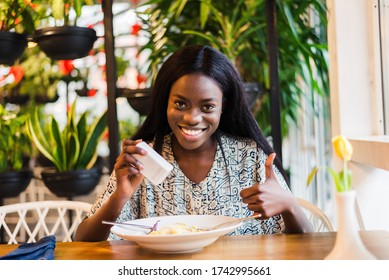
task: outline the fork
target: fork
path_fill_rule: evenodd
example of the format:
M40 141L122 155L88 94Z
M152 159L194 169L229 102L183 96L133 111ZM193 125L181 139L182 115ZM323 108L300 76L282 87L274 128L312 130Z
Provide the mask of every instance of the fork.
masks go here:
M159 220L158 220L151 226L137 224L133 224L124 222L118 222L102 220L102 222L103 224L114 225L125 228L132 227L136 227L144 229L146 229L150 230L149 233L150 233L157 230L158 226Z

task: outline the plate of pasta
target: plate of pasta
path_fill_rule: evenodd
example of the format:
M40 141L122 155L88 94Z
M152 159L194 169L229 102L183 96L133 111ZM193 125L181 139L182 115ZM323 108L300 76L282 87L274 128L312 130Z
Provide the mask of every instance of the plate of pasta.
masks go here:
M153 226L158 220L158 226L156 231L152 231L145 229L132 226L120 226L116 225L111 228L111 232L124 239L136 242L141 247L153 250L160 253L188 253L200 250L216 241L219 237L227 234L233 231L243 223L238 223L213 230L203 230L212 226L226 222L239 220L236 218L218 215L179 215L177 216L160 216L128 221L128 223L140 225Z

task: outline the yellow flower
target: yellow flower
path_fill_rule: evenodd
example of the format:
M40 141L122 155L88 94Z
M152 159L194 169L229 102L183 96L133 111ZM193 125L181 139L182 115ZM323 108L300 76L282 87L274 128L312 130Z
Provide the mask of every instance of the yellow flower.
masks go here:
M332 138L333 148L336 154L343 162L343 169L339 172L334 171L331 167L323 167L328 171L332 177L334 181L336 189L339 192L351 191L351 179L352 175L350 169L349 171L347 167L347 163L352 158L353 148L350 142L344 137L340 135L341 136L336 136ZM320 167L315 167L308 176L307 182L307 186L309 186L312 180L315 176L318 171L319 171Z
M332 142L334 150L338 157L344 161L349 161L351 158L353 151L352 145L351 144L345 137L341 136L336 136L332 138Z

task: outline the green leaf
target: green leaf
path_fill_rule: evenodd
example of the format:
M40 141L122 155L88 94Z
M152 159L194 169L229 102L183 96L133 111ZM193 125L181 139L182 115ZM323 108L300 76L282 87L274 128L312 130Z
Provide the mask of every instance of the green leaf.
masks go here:
M56 166L60 166L60 164L58 160L53 154L51 145L47 142L46 137L44 134L42 126L39 120L39 116L38 109L37 107L36 109L30 116L27 121L27 131L31 139L34 143L38 150Z
M201 29L203 29L207 23L210 12L210 1L212 0L202 0L200 4L200 25Z
M77 132L80 145L80 147L84 147L86 138L87 136L87 128L88 130L87 123L87 119L88 113L86 112L82 114L77 124Z
M52 15L56 20L60 20L64 19L65 9L65 4L63 0L51 0L51 11Z
M105 111L101 117L95 120L91 126L89 130L84 144L81 148L80 157L77 163L77 166L86 166L87 169L91 168L95 162L97 150L97 145L103 134L106 128L107 124L107 111Z
M65 129L67 129L73 131L76 129L75 121L75 117L76 113L75 114L76 106L77 98L72 104L67 114L67 125Z
M76 16L77 18L81 16L83 1L84 0L73 0L73 7L76 14Z
M22 151L18 150L14 150L13 153L11 162L14 164L12 166L13 170L20 170L22 167L22 163L23 165L22 161L18 160L18 159L22 157Z
M68 132L67 138L68 140L68 146L67 150L68 154L68 161L66 169L68 170L72 170L77 169L77 162L79 158L80 152L80 143L77 134L74 132ZM83 168L83 166L80 167Z
M333 169L329 168L328 169L328 170L334 181L335 186L337 191L340 192L342 192L343 188L342 187L341 181L339 173L335 172Z
M318 167L314 167L309 174L307 180L306 186L308 187L311 183L313 179L316 175L319 170L319 168Z
M340 190L341 191L347 191L351 190L352 173L351 170L346 170L346 172L343 171L339 172Z
M66 163L66 156L65 141L62 136L58 123L52 115L51 117L51 128L49 132L50 133L50 137L53 141L53 145L55 145L55 148L53 152L53 156L57 159L58 165L55 166L59 169L58 170L62 171L65 169Z

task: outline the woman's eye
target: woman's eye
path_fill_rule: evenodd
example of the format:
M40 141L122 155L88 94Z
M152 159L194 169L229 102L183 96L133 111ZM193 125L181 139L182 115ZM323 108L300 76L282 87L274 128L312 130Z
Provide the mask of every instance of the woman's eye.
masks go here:
M208 104L203 106L203 111L207 112L211 111L216 107L214 105Z
M174 103L177 108L185 108L185 103L181 101L175 101Z

